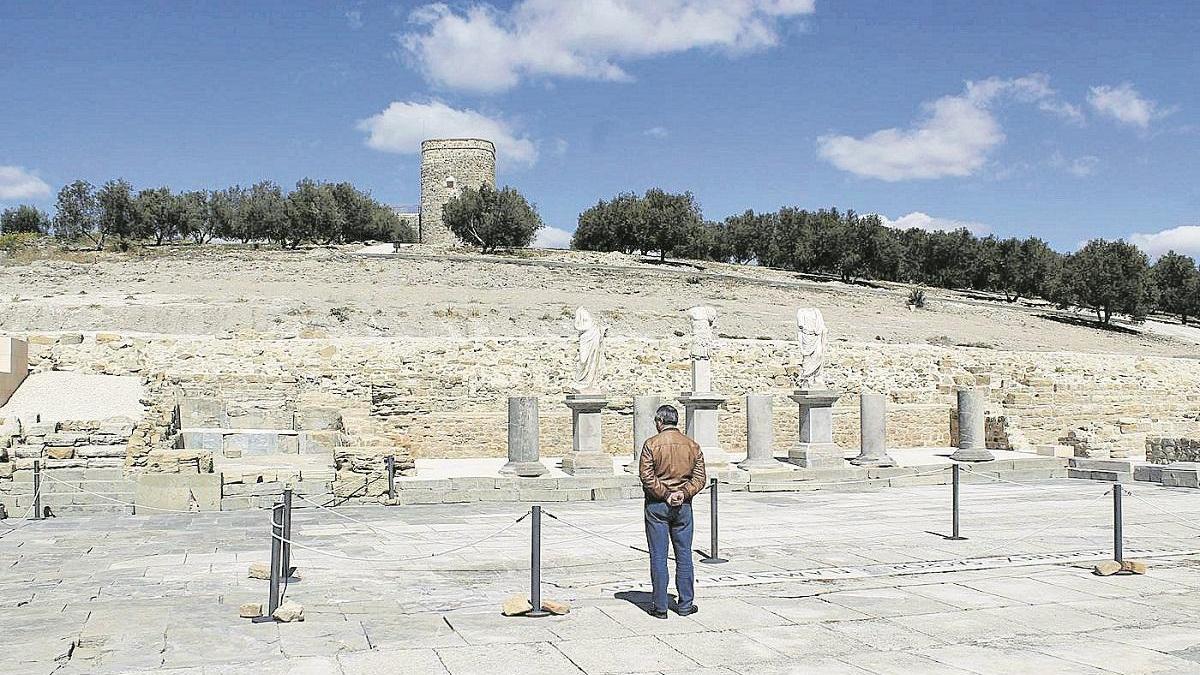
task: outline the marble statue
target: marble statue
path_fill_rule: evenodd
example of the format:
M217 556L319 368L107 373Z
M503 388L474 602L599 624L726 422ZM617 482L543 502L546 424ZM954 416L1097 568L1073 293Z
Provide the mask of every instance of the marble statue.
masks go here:
M578 342L579 352L573 389L576 393L589 394L600 393L600 381L604 368L604 340L608 327L598 323L584 307L579 307L575 313L574 326L578 333Z
M794 377L796 389L823 389L825 385L823 363L828 337L828 331L820 310L816 308L798 308L796 318L800 348L800 360L798 371Z
M691 356L693 360L705 360L709 359L716 345L715 325L717 317L716 310L710 306L696 306L686 310L692 325L692 339Z

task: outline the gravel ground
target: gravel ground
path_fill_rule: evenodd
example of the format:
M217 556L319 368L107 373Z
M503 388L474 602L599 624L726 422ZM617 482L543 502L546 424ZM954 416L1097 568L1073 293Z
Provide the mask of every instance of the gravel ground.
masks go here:
M118 416L139 420L145 411L140 399L144 395L140 378L133 376L99 375L60 371L34 373L28 377L4 406L0 406L0 418L16 416L22 419L32 419L39 413L43 421L84 420L101 420Z

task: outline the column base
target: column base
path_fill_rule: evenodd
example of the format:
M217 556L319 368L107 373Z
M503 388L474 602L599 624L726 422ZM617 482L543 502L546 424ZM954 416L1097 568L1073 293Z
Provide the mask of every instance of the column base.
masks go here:
M738 469L754 473L777 472L787 472L795 470L789 463L772 458L749 458L737 464Z
M789 451L788 462L807 468L844 468L845 462L842 449L834 443L799 443Z
M614 474L612 457L606 454L598 453L574 452L562 458L562 470L569 475L610 475Z
M527 461L523 462L509 461L498 472L503 475L514 475L520 477L536 477L544 475L550 470L539 461Z
M870 456L866 457L860 456L850 459L849 463L856 466L879 468L886 468L898 466L895 460L886 454L882 456Z
M995 458L993 454L985 448L960 448L953 453L948 458L953 461L972 462L993 461Z

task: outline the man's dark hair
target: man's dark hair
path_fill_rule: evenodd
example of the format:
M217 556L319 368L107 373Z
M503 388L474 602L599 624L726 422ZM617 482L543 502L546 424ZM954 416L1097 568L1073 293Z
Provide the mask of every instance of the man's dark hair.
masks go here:
M678 426L678 411L674 406L668 405L661 405L656 411L654 418L656 422L666 426Z

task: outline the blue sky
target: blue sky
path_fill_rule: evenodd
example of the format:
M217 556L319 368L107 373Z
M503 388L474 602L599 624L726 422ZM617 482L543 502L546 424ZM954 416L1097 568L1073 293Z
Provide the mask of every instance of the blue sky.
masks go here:
M562 241L580 210L619 191L661 187L695 192L708 218L791 205L873 211L901 224L935 228L966 224L980 233L1042 236L1064 251L1091 237L1130 237L1153 254L1170 247L1200 254L1200 49L1200 2L1020 2L760 0L527 0L515 3L223 2L0 2L0 207L31 202L48 209L59 186L80 176L97 183L121 175L139 187L214 188L268 178L289 186L302 177L352 181L390 204L418 201L418 145L422 136L484 134L500 145L500 182L515 186L535 201L549 226L543 242Z

